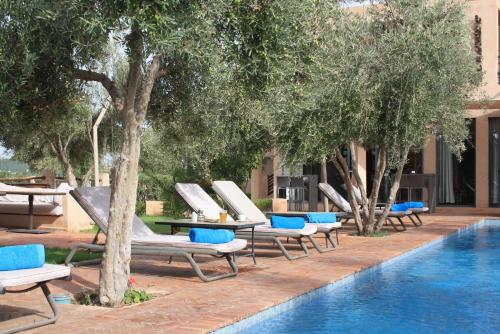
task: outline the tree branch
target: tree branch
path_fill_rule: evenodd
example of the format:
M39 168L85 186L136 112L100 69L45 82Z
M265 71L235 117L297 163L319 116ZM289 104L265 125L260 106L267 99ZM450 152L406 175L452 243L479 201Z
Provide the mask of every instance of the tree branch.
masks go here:
M150 100L152 90L155 82L160 72L159 72L161 61L163 56L157 53L154 57L149 67L145 77L142 83L141 91L136 108L136 118L139 123L142 123L144 120L147 112L147 108Z
M136 24L133 24L132 30L128 37L128 47L130 51L129 58L129 70L127 78L126 87L124 108L123 111L127 114L122 116L132 119L135 111L135 103L139 81L140 80L141 68L143 60L143 42L141 33Z
M119 113L123 108L123 103L120 91L119 90L114 81L113 81L105 74L87 70L78 69L74 69L74 73L76 78L84 81L92 81L101 83L108 93L111 98L112 98L115 108Z

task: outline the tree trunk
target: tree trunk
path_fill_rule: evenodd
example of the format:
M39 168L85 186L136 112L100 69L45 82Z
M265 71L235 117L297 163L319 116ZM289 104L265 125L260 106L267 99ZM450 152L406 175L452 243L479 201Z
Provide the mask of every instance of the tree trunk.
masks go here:
M140 127L133 115L129 113L130 117L124 121L121 155L113 171L111 187L111 196L110 211L108 221L108 229L103 260L100 273L100 288L99 295L101 304L116 307L121 304L126 290L130 271L131 247L131 233L137 193L138 175L138 165L140 153Z
M386 166L386 149L382 145L379 149L376 168L372 185L372 190L370 195L369 206L369 211L366 226L367 233L373 233L376 229L376 221L375 212L377 208L378 198L381 184L384 174Z
M326 183L328 183L327 172L327 164L326 159L323 159L322 163L321 164L321 182ZM329 211L329 204L328 197L322 194L323 200L324 211L327 212Z
M368 205L369 201L368 200L365 186L363 180L360 175L358 166L359 166L358 158L357 153L357 146L355 142L351 142L350 147L352 162L352 172L357 185L361 195L361 203L359 203L361 212L360 214L362 222L363 229L362 234L370 233L371 232L366 230L369 223L369 209ZM354 188L353 185L351 189L352 193L351 196L356 197L354 193Z
M130 271L132 226L137 196L139 157L140 159L140 143L141 129L145 119L152 89L159 72L162 55L155 55L143 78L141 78L143 55L142 35L134 23L132 31L129 36L130 40L129 70L124 100L110 92L115 105L115 109L119 112L122 120L123 129L121 153L113 172L111 187L111 198L108 222L108 229L103 260L100 273L100 285L99 296L101 304L116 307L121 305L127 286Z
M92 167L90 168L89 168L83 177L82 182L82 187L91 187L91 176L93 171Z
M71 187L78 187L78 183L74 174L72 166L69 162L64 164L64 168L65 178L68 183Z
M65 146L63 146L59 136L58 135L58 140L50 141L51 148L56 155L58 160L63 168L65 177L66 180L71 187L79 187L74 173L73 168L69 160L66 155L66 151Z
M335 151L335 156L332 161L342 178L346 186L346 192L347 190L349 204L350 204L353 217L359 235L363 234L364 230L361 216L359 207L354 194L353 186L349 171L348 165L346 160L342 155L340 149L336 148Z
M408 150L406 150L402 155L400 162L397 168L396 174L394 178L394 181L391 187L390 194L386 202L382 215L378 219L376 225L376 230L379 230L383 225L387 217L391 207L395 200L396 195L399 188L401 178L404 166L407 160Z

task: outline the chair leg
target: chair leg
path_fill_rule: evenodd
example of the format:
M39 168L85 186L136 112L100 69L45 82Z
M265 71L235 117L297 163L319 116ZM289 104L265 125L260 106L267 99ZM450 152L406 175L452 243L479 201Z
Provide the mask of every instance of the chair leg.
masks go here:
M53 313L53 315L51 318L41 321L18 327L0 332L3 334L10 334L28 330L44 326L55 323L58 319L60 314L57 305L54 300L49 289L45 282L39 284L39 286L42 290Z
M83 250L88 249L86 250L91 251L93 250L89 247L94 247L98 248L97 246L89 245L86 248L85 244L76 244L71 247L71 249L64 262L65 265L68 266L72 267L76 267L84 265L92 265L99 264L102 262L102 258L98 259L90 260L85 260L73 263L71 262L77 251L81 249Z
M204 274L192 255L188 253L183 253L184 256L188 261L191 265L193 269L201 280L205 282L209 282L225 278L230 277L236 276L238 272L237 266L233 259L232 254L223 254L231 268L231 272L210 276Z
M338 246L339 245L338 240L338 229L335 230L336 234L336 240L333 239L330 232L327 235L327 239L334 249L336 249Z
M418 227L422 225L420 224L413 219L412 215L408 215L408 217L414 226Z
M413 213L413 214L416 218L418 220L419 226L422 226L423 224L423 222L420 217L417 213Z
M276 237L272 237L274 241L282 252L285 257L289 260L293 260L305 257L309 255L307 247L302 240L302 238L296 238L297 241L301 247L304 252L304 254L298 255L291 255L280 240Z
M334 248L327 248L328 247L328 243L326 248L322 248L319 245L314 239L314 237L310 235L307 236L307 237L312 244L315 249L320 253L323 253L335 250L335 245ZM328 237L329 233L327 232L326 231L325 236L328 240Z
M396 217L400 223L402 227L403 228L398 228L397 225L394 224L393 220L389 217L387 217L386 222L387 220L396 231L401 232L406 230L406 227L402 221L401 218L397 217Z

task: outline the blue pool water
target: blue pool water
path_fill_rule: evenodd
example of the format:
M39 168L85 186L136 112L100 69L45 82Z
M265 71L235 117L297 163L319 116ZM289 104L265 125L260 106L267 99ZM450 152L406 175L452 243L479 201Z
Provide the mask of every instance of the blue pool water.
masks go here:
M274 333L442 333L500 333L500 221L488 221L449 237L429 247L418 250L384 265L357 275L346 283L334 284L324 288L304 302L298 302L288 310L263 320L253 320L254 324L238 333Z

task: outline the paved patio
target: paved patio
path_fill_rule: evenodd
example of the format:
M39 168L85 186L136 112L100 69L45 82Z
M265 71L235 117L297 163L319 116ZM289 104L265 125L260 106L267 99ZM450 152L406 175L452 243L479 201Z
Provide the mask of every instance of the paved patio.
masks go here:
M409 227L407 232L393 233L383 238L368 238L349 235L348 230L341 234L341 247L333 252L319 254L311 249L310 257L290 262L273 248L262 248L266 244L259 244L258 265L254 266L250 258L238 258L240 272L238 277L207 283L201 282L184 261L175 261L169 266L166 259L137 257L132 261L132 275L137 279L138 287L146 289L156 296L154 300L138 305L114 309L63 304L61 318L57 323L31 332L42 333L204 333L230 324L294 297L406 252L482 219L478 216L459 216L433 215L424 217L425 225L419 228ZM13 294L0 296L0 331L17 323L24 323L48 315L49 309L40 290L20 295ZM0 232L0 245L40 242L50 247L67 247L75 241L91 241L92 234L72 234L60 232L47 235L23 235ZM73 268L73 282L58 281L51 285L52 291L77 293L87 289L95 289L98 285L98 267ZM227 270L225 260L198 258L205 270Z

